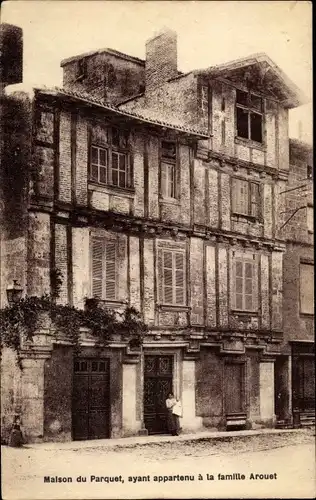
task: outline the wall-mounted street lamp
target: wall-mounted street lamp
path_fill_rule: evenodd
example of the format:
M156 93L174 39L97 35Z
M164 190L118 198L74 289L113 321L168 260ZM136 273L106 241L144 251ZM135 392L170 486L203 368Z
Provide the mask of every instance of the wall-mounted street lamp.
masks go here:
M6 290L7 295L7 299L10 306L20 301L22 297L23 288L20 286L17 280L13 280L13 284L8 286Z

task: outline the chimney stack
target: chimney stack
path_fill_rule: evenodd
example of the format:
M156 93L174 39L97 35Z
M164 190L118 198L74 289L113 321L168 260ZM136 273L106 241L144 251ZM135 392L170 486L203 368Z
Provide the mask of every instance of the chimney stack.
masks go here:
M146 61L145 66L146 88L146 92L156 89L168 80L178 75L177 64L177 34L172 30L166 29L147 41L146 46Z

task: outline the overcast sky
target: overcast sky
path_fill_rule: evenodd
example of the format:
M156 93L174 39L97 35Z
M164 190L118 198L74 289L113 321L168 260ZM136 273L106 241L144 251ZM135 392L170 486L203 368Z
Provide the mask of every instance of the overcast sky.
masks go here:
M61 85L62 77L60 62L64 58L94 49L109 47L141 58L145 57L145 41L164 27L172 28L178 32L178 52L179 70L185 71L217 64L258 52L266 52L304 92L310 100L312 92L312 31L311 24L312 14L311 3L302 1L161 1L74 1L12 0L2 4L1 21L18 25L24 29L24 80L28 83L51 85ZM303 122L303 139L310 142L312 137L312 105L307 105L290 112L290 136L298 137L298 120Z

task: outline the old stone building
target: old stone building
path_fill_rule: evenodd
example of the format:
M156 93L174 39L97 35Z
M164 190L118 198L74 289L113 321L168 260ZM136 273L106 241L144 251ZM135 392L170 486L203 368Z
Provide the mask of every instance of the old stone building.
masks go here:
M83 309L86 299L96 297L103 307L119 308L129 303L138 309L149 329L139 352L130 348L128 336L119 336L105 348L98 347L87 332L83 332L81 353L75 356L71 344L50 326L40 331L31 346L22 346L22 372L15 368L7 356L3 362L7 374L3 401L6 423L17 408L21 415L27 440L85 439L166 432L165 399L171 390L183 401L183 432L207 428L275 426L275 375L284 344L283 301L283 266L287 236L282 227L286 219L286 198L281 194L288 186L290 167L289 157L288 110L303 103L299 90L264 53L230 63L184 74L177 70L177 34L165 31L147 42L145 61L108 49L63 60L64 82L63 89L34 89L33 95L6 93L8 129L7 141L24 145L20 173L5 168L7 191L2 193L5 207L3 231L1 295L4 304L7 284L16 278L28 296L50 292L52 269L59 269L63 279L59 301ZM15 191L15 202L7 193Z
M313 154L311 146L299 140L290 139L290 152L289 175L287 187L283 194L286 199L286 216L282 230L286 240L286 250L283 261L284 271L283 298L284 332L282 354L277 360L276 393L276 412L279 416L280 421L291 422L294 416L294 425L302 425L315 422L315 371L314 348L314 260L313 191Z

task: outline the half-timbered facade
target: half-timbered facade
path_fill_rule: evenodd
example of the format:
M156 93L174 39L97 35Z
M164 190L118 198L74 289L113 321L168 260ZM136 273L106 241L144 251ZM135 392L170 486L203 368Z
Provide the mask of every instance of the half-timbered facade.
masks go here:
M31 155L40 167L33 176L27 206L27 228L19 239L19 249L27 258L27 266L8 266L4 282L17 278L30 296L50 291L52 269L60 269L63 279L59 301L83 308L87 298L97 298L104 307L119 308L127 304L138 308L149 329L140 352L131 350L127 336L115 340L105 349L97 348L87 333L80 356L73 358L72 348L53 332L46 332L45 340L30 361L27 354L22 377L29 385L22 398L24 424L30 439L83 439L166 432L165 399L171 390L183 401L182 429L186 431L208 428L254 427L275 424L275 363L280 355L283 338L283 265L285 237L281 230L285 201L281 194L287 183L289 168L288 110L300 104L300 93L267 56L261 54L225 65L183 75L177 69L175 33L168 32L148 41L145 62L108 49L63 61L64 89L37 89L29 106ZM4 245L7 263L19 252L13 232ZM36 390L35 375L43 386Z

